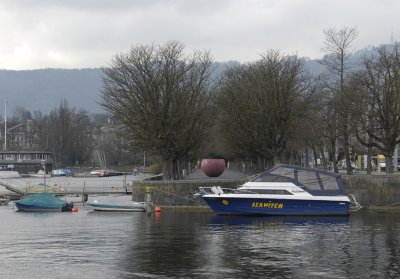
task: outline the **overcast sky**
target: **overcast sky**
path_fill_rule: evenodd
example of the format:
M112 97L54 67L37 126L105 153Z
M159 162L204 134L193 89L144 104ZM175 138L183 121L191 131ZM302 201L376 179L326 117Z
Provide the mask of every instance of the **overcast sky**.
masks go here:
M17 70L47 68L82 68L107 66L115 54L128 51L131 47L140 44L163 44L171 39L184 43L189 54L194 50L205 49L210 50L215 60L220 62L233 60L244 62L257 60L260 54L269 49L278 49L287 54L295 54L315 59L322 57L323 30L329 28L356 27L360 34L353 45L355 50L361 49L367 46L375 46L395 40L400 41L400 1L393 0L227 0L29 0L0 0L0 69L10 69Z

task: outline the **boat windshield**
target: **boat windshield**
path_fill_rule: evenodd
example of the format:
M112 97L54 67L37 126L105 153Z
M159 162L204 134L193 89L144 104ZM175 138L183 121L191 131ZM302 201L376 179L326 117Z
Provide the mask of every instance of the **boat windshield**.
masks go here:
M340 175L320 170L295 166L285 165L277 165L271 169L255 177L251 182L290 182L304 189L312 195L344 195L345 192L342 180Z
M283 189L284 190L278 189L279 190L271 189L239 189L235 192L242 194L263 194L282 195L293 195L293 193Z
M292 178L284 176L276 175L269 173L264 173L259 175L252 180L252 182L290 182L294 183L295 182Z

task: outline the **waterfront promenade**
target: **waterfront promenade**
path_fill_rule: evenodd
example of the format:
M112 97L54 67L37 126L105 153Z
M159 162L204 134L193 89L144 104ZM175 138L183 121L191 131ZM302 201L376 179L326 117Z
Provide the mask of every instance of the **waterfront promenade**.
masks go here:
M11 185L17 189L24 192L37 192L44 191L56 193L74 194L76 195L84 193L89 195L98 194L112 194L125 193L133 191L133 199L137 201L144 201L146 187L150 186L154 192L154 202L161 206L169 205L176 206L204 205L200 199L194 199L194 195L198 190L198 186L213 186L217 185L223 187L234 188L241 184L248 179L248 175L234 168L228 168L218 177L207 177L200 168L196 168L189 173L183 180L177 181L154 181L144 180L151 176L145 174L108 177L53 177L44 179L28 177L27 178L5 179L0 180ZM398 173L391 175L369 175L363 174L347 175L343 174L344 185L348 194L353 194L361 205L365 207L381 207L396 206L400 205L400 175ZM13 194L4 187L0 185L0 194L5 195ZM44 181L47 186L44 186Z
M145 181L134 183L134 193L136 193L136 197L142 198L146 187L150 186L154 192L154 202L161 206L167 205L172 206L187 205L185 206L196 205L205 205L199 201L193 202L193 193L197 192L199 186L213 186L217 185L223 188L234 188L241 184L248 179L248 175L241 172L233 168L227 168L221 176L215 178L206 176L200 169L196 169L188 175L181 181ZM348 194L353 194L356 199L363 207L396 208L400 205L400 175L396 174L391 175L377 174L372 175L360 174L348 175L342 174L344 185Z
M244 179L249 176L248 175L233 168L226 168L222 174L218 177L210 177L206 176L200 168L196 168L190 173L186 176L185 175L184 180L223 180L240 179Z

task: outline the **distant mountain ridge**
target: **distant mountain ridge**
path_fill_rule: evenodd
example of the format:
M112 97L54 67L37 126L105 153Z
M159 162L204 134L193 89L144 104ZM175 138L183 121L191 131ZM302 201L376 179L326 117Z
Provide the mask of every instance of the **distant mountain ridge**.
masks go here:
M105 112L99 104L101 94L103 73L101 68L90 69L47 69L16 71L8 70L0 70L0 115L4 116L4 100L7 100L7 115L12 115L17 106L22 107L31 112L40 111L45 115L60 105L62 100L66 100L70 108L83 109L91 113L103 113ZM306 67L312 75L317 75L324 71L324 67L316 60L312 60L307 58L303 58ZM216 76L220 75L229 67L241 64L233 60L228 62L218 62L214 63L214 73ZM358 64L363 54L373 54L374 50L372 46L357 51L350 57L352 64Z
M50 111L59 106L62 100L66 100L70 108L84 109L91 113L99 113L104 111L98 103L102 85L102 76L103 74L101 69L42 69L38 70L26 70L22 71L0 70L0 114L4 116L4 100L7 100L7 115L11 115L17 106L23 107L30 112L39 111L47 115Z
M7 115L9 116L13 114L17 106L22 107L31 112L39 111L46 115L59 106L62 100L66 100L70 108L83 109L90 113L105 113L104 109L98 104L100 100L103 72L98 68L92 69L47 69L18 71L6 70L0 70L0 115L4 117L4 100L7 100ZM240 64L231 60L230 62L218 63L214 63L214 75L219 76L229 67ZM305 59L306 68L315 75L321 72L323 68L317 61Z
M93 69L46 69L17 71L9 70L0 70L0 115L4 117L4 101L7 100L7 116L13 115L16 107L22 107L31 112L39 111L46 115L59 106L62 100L66 100L70 108L83 109L91 113L105 113L104 109L98 104L101 94L103 71L97 67ZM231 61L223 63L215 63L214 74L219 76L224 72L226 68L238 64L238 62Z

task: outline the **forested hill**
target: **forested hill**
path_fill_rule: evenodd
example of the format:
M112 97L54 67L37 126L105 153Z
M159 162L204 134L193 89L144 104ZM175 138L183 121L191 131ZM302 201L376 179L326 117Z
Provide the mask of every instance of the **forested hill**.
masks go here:
M98 113L104 111L97 103L100 99L100 92L102 84L102 76L103 74L101 69L45 69L41 70L16 71L4 70L0 70L0 115L4 115L4 100L7 100L7 115L11 115L17 106L23 107L30 112L39 111L47 115L50 111L59 106L62 100L66 100L70 108L84 109L91 113Z
M44 114L48 114L50 111L59 106L62 100L66 100L70 108L83 109L91 113L103 113L104 111L98 103L100 100L100 93L102 86L102 79L103 73L101 69L98 68L94 69L48 69L21 71L0 70L0 115L4 115L4 100L7 100L7 115L11 115L17 106L22 107L31 112L40 111ZM315 60L304 58L305 68L315 76L324 71L324 67ZM350 57L350 61L353 66L359 62L362 55L373 53L373 48L370 46L356 52ZM230 62L214 63L214 74L218 76L222 74L226 68L240 64L231 60Z
M0 115L4 116L4 100L7 100L7 115L12 115L17 107L22 107L31 112L39 111L45 115L59 106L62 100L66 100L70 108L83 109L90 113L104 113L103 109L99 104L103 73L101 69L45 69L20 71L0 70ZM231 62L217 63L214 64L214 74L217 76L222 74L226 68L234 65L238 65L238 62L232 61ZM321 66L315 60L305 60L306 66L314 74L321 70Z

